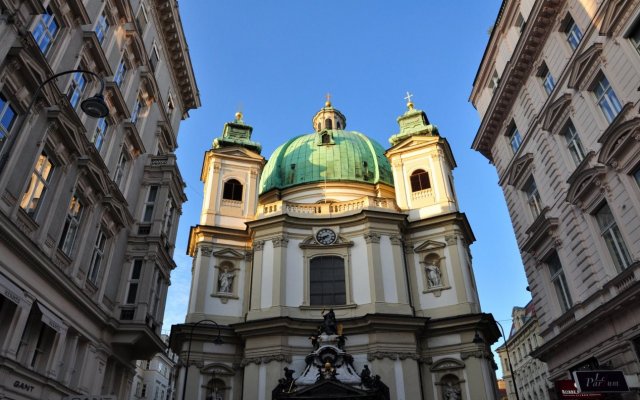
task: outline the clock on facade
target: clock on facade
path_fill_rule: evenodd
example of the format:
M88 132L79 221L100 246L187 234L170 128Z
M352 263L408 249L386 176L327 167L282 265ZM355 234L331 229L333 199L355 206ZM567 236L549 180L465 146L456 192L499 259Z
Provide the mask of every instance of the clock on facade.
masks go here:
M318 230L316 234L316 241L320 244L324 245L328 245L332 244L336 241L337 237L336 233L332 230L328 228L323 228L319 230Z

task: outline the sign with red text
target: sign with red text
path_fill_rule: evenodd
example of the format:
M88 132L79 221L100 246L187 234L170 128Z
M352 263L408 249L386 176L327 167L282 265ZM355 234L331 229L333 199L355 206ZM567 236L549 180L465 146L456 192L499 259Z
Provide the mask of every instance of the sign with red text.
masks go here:
M605 370L603 371L574 371L573 373L574 381L579 393L603 393L626 392L629 390L624 375L621 371Z
M558 380L554 382L556 390L558 394L560 400L564 400L599 399L603 399L603 395L598 393L579 393L577 389L573 380Z

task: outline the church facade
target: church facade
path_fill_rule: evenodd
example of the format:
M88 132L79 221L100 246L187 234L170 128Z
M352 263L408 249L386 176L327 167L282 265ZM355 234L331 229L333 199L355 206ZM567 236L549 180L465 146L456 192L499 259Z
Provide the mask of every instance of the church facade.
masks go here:
M172 326L172 346L183 361L177 380L179 399L240 399L320 398L329 391L344 393L343 398L436 399L496 399L495 366L489 346L500 336L492 316L481 312L469 248L475 239L465 215L459 211L451 172L457 166L447 141L412 102L398 119L400 131L391 137L388 150L362 133L346 130L346 117L328 101L313 119L313 132L294 137L276 149L268 161L261 154L261 145L251 139L252 130L237 113L235 121L225 124L223 133L205 154L201 178L205 186L202 212L199 224L191 228L188 250L193 259L191 292L186 323Z

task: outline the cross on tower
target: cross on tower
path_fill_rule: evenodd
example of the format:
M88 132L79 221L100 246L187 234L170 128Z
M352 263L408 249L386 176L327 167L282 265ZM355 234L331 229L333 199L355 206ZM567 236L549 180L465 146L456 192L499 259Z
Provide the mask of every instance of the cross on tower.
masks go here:
M407 101L407 103L411 103L411 98L414 96L407 91L406 94L407 96L405 98Z

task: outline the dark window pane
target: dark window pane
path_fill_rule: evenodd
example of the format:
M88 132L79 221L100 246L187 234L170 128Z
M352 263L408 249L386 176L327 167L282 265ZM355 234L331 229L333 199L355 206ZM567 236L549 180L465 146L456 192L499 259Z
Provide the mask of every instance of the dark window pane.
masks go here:
M312 259L310 265L310 305L337 305L346 304L346 293L345 280L344 261L341 257L333 256L320 256Z

